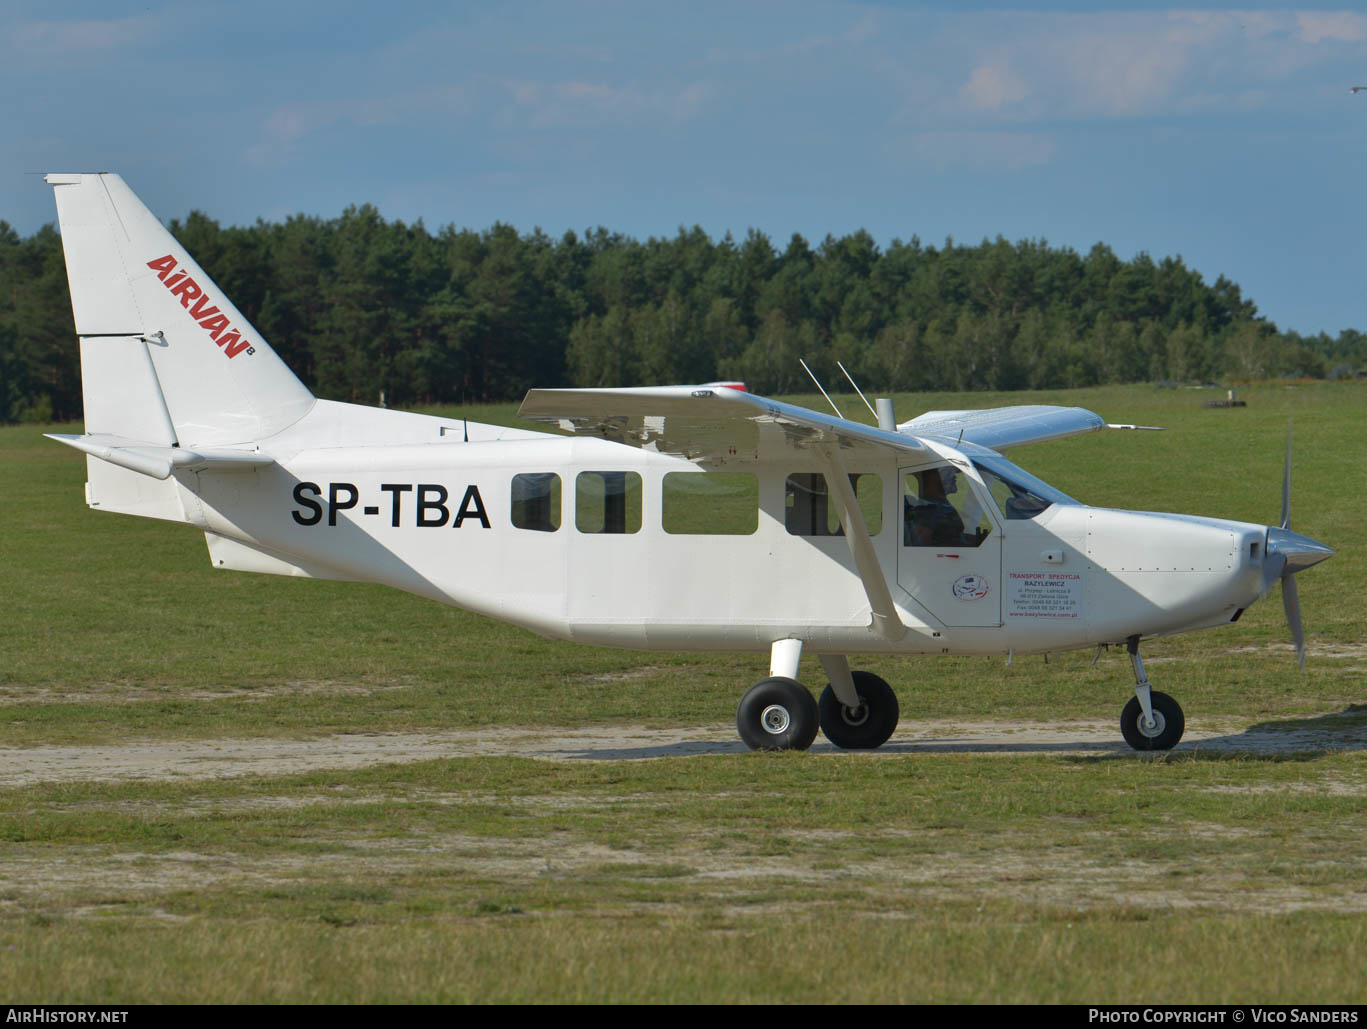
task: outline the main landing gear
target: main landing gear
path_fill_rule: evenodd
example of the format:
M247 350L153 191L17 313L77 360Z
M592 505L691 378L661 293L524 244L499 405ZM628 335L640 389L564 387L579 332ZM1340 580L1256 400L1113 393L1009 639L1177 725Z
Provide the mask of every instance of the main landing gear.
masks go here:
M1172 697L1151 688L1138 650L1139 636L1132 636L1127 641L1127 647L1136 681L1136 696L1130 699L1122 711L1120 723L1122 735L1127 743L1137 751L1170 750L1181 740L1185 726L1184 714L1180 706Z
M899 708L895 693L885 680L867 671L851 671L844 655L821 655L821 662L830 680L818 702L796 678L802 646L801 640L778 640L771 649L771 675L752 686L743 697L737 710L737 726L740 737L751 749L776 750L807 749L816 737L818 726L832 743L844 749L875 749L888 740L898 724Z
M737 711L738 734L751 750L806 750L816 737L819 722L818 705L808 690L795 679L779 676L771 676L755 684L743 696Z

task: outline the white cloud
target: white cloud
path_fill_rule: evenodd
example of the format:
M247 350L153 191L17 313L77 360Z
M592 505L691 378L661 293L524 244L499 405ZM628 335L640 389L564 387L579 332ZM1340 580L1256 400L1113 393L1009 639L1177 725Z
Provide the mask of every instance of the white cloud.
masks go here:
M54 58L117 50L134 45L147 45L164 36L165 18L143 15L128 18L104 20L30 22L17 25L11 32L12 45L15 49Z
M1367 39L1367 17L1343 11L1337 12L1301 12L1295 15L1302 39L1307 43L1313 45L1325 40L1340 42L1361 42Z
M1126 31L1110 31L1107 25L1085 25L1059 41L1051 50L1055 59L1050 70L1062 73L1063 79L1058 85L1059 98L1078 112L1125 115L1138 113L1169 97L1175 92L1193 60L1190 43L1184 43L1182 26L1174 30L1168 26L1128 26Z
M882 47L877 67L897 88L904 101L894 120L928 130L1084 119L1125 119L1188 111L1244 107L1256 96L1271 104L1295 102L1288 84L1308 69L1328 70L1326 44L1335 43L1334 60L1367 60L1367 17L1347 12L1296 12L1163 11L1089 14L999 12L950 15L930 25L905 20L888 41L869 44Z
M604 124L622 125L656 121L662 118L677 122L690 120L698 116L715 94L714 86L705 81L696 81L683 86L647 88L635 83L620 85L579 80L544 85L534 91L522 90L529 99L524 105L531 108L525 125L535 129Z
M271 160L332 126L413 125L454 115L483 132L492 147L524 134L532 143L553 132L561 146L571 136L601 143L607 133L667 131L714 117L753 126L746 143L781 131L783 146L811 135L843 145L880 131L903 141L899 150L914 161L949 166L1029 167L1051 161L1068 125L1288 108L1304 102L1311 68L1324 80L1328 61L1367 60L1367 17L1348 12L1135 11L1098 13L970 11L830 4L819 2L779 26L741 18L735 31L698 34L627 19L621 32L518 36L503 48L481 48L453 29L436 29L384 47L366 77L345 84L363 98L279 103L261 123L256 156ZM430 85L431 76L449 76L459 68L457 85Z
M79 63L80 71L108 70L118 62L146 62L148 54L164 50L167 42L174 39L191 24L199 12L178 11L104 19L28 21L0 17L0 60L7 75L44 74Z
M541 130L569 127L633 125L689 121L699 116L715 94L714 86L704 80L670 88L648 88L635 84L618 85L584 79L570 79L560 82L483 78L469 84L436 85L387 96L294 102L277 107L262 121L259 140L247 150L249 163L263 167L283 163L311 136L340 124L363 128L384 125L429 126L438 115L444 124L453 118L489 118L502 129Z
M844 34L845 41L854 45L861 45L875 38L878 32L878 20L873 11L866 13L847 30Z
M526 106L532 105L538 102L541 94L541 84L535 81L521 80L504 80L499 83L513 98L516 103Z
M579 81L572 81L557 85L554 90L560 98L574 101L581 100L611 106L619 106L627 94L600 83L590 83Z
M1006 62L981 63L973 69L968 81L960 90L960 96L972 107L985 110L998 110L1007 105L1017 103L1027 97L1030 91L1028 84L1019 76L1015 74Z
M425 122L437 114L447 117L466 114L470 107L465 89L459 86L439 85L390 96L301 102L284 105L271 112L262 124L262 139L248 149L248 162L259 166L277 164L286 159L294 146L313 134L343 122L359 127Z

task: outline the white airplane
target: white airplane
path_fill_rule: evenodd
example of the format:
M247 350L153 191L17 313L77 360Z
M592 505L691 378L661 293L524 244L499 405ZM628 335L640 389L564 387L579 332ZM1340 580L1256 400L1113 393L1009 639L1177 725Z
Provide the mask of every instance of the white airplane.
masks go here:
M53 437L88 454L86 500L92 508L192 524L203 531L216 568L384 584L520 625L545 636L628 649L770 652L770 674L746 691L736 714L740 736L753 749L805 749L820 730L839 748L876 748L890 738L900 717L896 694L881 677L849 667L849 653L1010 655L1125 644L1132 662L1136 691L1121 715L1122 737L1137 750L1166 750L1179 742L1185 721L1177 701L1151 688L1138 650L1141 640L1229 623L1279 581L1302 665L1305 651L1293 576L1334 551L1289 529L1289 446L1281 526L1093 508L1072 499L1007 460L1007 448L1101 429L1107 423L1086 409L1038 406L930 412L899 425L881 401L879 429L722 386L530 391L520 413L574 435L521 430L316 399L117 175L52 174L82 362L86 433ZM803 650L817 654L829 682L818 702L797 679Z

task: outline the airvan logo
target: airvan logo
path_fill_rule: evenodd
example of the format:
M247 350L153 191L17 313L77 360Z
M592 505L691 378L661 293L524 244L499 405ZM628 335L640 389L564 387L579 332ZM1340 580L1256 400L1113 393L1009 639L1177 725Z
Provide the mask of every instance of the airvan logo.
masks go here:
M230 359L245 351L249 356L254 354L255 350L237 328L231 326L229 319L218 307L210 304L202 287L184 271L176 272L177 262L171 254L148 262L147 266L157 272L157 276L190 314L208 333L217 346L221 347Z
M980 600L988 594L990 587L987 579L980 575L966 575L960 577L953 582L952 590L955 597L962 601L973 601Z

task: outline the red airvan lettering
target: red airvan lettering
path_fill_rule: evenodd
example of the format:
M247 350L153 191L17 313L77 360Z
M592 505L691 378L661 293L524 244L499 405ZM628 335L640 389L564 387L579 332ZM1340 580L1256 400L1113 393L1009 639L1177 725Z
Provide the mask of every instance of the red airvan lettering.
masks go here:
M223 347L227 355L230 359L249 346L249 341L241 339L240 333L234 329L217 341L219 346Z
M171 289L171 294L181 296L181 305L188 310L192 299L202 296L202 290L194 280L187 277L175 287Z
M206 319L219 311L218 306L209 306L206 310L207 297L202 295L190 309L191 316L203 325Z
M162 258L148 262L148 266L158 272L158 278L164 282L168 273L175 267L176 261L172 256L168 255Z
M156 272L157 276L190 314L208 333L217 346L221 347L229 359L244 351L250 355L256 352L249 339L245 339L239 329L231 327L229 318L221 312L218 306L210 303L207 293L184 270L176 271L178 261L170 254L147 262L147 266Z

